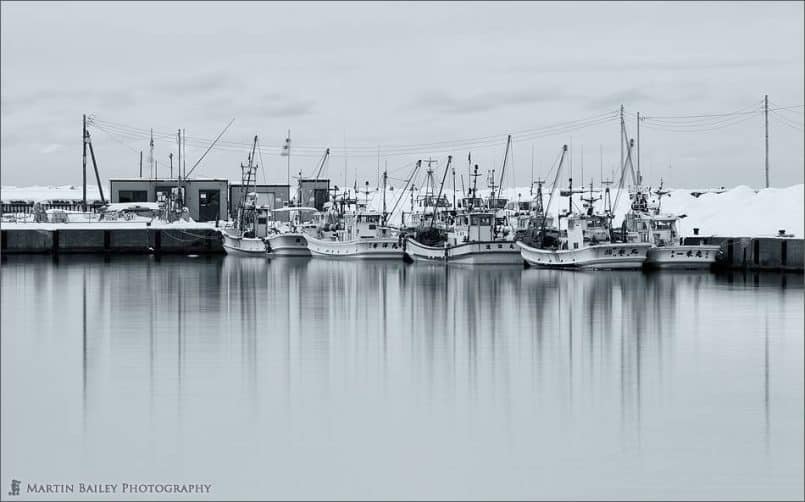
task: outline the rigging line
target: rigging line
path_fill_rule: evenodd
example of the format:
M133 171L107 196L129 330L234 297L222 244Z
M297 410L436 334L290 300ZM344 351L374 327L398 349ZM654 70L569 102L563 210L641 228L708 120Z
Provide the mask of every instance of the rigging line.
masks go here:
M263 178L264 184L267 184L266 175L265 176L266 166L262 157L262 152L259 148L259 137L256 144L257 145L258 153L260 158L260 162L262 167L261 172Z

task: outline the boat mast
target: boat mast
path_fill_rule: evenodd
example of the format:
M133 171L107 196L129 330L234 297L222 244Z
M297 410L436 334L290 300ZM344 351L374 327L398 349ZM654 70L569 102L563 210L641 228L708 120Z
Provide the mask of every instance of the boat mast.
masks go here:
M430 227L432 228L435 220L436 214L443 189L447 174L450 168L452 160L452 156L448 154L448 160L445 169L442 181L441 182L440 187L436 201L434 207L434 212L432 216L431 221Z
M552 185L551 194L547 205L544 209L540 226L540 241L542 241L544 235L548 212L560 177L561 171L567 151L567 145L563 145L562 152L553 183ZM538 188L541 195L541 183Z
M384 170L383 175L383 197L382 202L383 226L387 225L386 224L387 213L386 212L386 200L387 174L387 170Z
M473 209L477 192L477 177L479 176L478 171L478 165L475 163L474 170L471 174L472 178L473 178L473 182L471 190L470 205L470 209Z
M452 167L452 184L453 198L452 196L453 201L452 208L454 212L456 209L456 182L455 184L456 179L455 174L456 176L455 167Z
M499 194L502 190L505 173L506 167L508 160L511 144L511 135L508 135L507 138L506 148L505 150L503 164L501 171L500 180L498 184Z

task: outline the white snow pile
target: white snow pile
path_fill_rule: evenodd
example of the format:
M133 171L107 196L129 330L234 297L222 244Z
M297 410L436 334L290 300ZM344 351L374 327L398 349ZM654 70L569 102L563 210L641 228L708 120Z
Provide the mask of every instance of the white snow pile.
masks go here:
M79 201L83 200L82 186L64 185L62 186L32 186L26 187L4 186L0 187L0 198L5 203L13 201L26 201L35 202L53 200L64 200ZM87 185L87 200L90 202L101 199L97 185Z
M805 237L805 224L803 214L805 207L804 184L799 184L784 188L773 188L756 190L746 186L740 186L718 193L714 191L695 197L691 194L701 190L681 189L670 189L670 194L662 197L661 206L662 213L685 215L677 224L682 236L693 236L693 229L698 228L701 236L716 236L747 237L776 235L780 229L799 238ZM629 197L625 190L618 199L614 189L611 196L616 216L614 224L619 225L629 208ZM502 196L509 199L525 201L530 200L529 187L518 187L504 190ZM548 209L549 214L555 215L568 208L568 198L559 196L557 189ZM402 211L410 212L410 192L406 192L400 201L390 223L400 224ZM382 211L382 191L369 194L368 209ZM389 212L400 197L400 190L388 190L386 197L386 207ZM576 194L573 199L575 208L581 208L580 194ZM478 190L478 195L485 197L489 195L489 189ZM543 199L546 207L550 199L547 190ZM445 195L452 201L452 191L444 191ZM358 199L363 202L365 194L359 193ZM462 197L461 192L456 192L457 201ZM595 207L601 208L599 200Z
M700 235L741 236L765 236L776 235L780 229L799 238L805 237L805 197L802 183L785 188L773 188L756 190L746 186L739 186L720 193L712 192L694 198L692 189L671 189L670 194L662 197L662 212L687 216L679 221L679 230L683 236L693 235L693 228L698 228ZM5 202L16 200L34 201L53 200L82 200L82 190L80 186L64 186L0 187L0 198ZM386 207L389 213L399 197L398 207L391 219L391 224L400 224L402 211L410 212L410 191L402 195L400 188L386 192ZM517 187L503 190L503 197L513 200L530 200L529 187ZM629 206L629 199L625 191L617 199L615 224L619 225ZM568 199L560 196L556 190L548 212L555 215L568 207ZM368 208L378 211L382 210L382 192L376 191L368 194ZM96 185L87 185L87 197L89 201L101 199ZM575 207L581 208L580 195L574 195ZM478 189L478 196L488 196L489 189ZM445 189L444 194L452 201L452 192ZM549 198L547 190L543 199L547 206ZM357 198L362 201L366 196L362 191ZM616 194L613 189L612 202L616 203ZM463 195L458 191L455 198L460 199Z

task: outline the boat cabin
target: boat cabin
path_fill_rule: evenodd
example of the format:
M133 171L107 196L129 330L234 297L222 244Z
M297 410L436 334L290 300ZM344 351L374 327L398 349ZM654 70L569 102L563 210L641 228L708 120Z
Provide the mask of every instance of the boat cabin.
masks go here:
M607 216L594 214L590 215L585 214L583 215L573 215L568 218L567 225L567 249L581 249L593 245L610 242L609 220Z
M466 197L459 200L458 207L465 210L475 209L476 210L484 209L486 206L484 199L477 197Z
M651 215L631 212L627 214L624 223L624 237L626 242L644 242L651 243L658 246L664 246L673 244L677 242L679 237L676 225L678 217L673 215Z
M344 214L344 227L347 240L356 239L373 238L392 237L391 229L382 225L382 215L377 212L358 212L360 213Z
M455 245L467 242L488 241L494 240L494 229L495 217L494 213L486 212L473 212L471 213L459 214L456 216L454 228L448 235L448 245Z

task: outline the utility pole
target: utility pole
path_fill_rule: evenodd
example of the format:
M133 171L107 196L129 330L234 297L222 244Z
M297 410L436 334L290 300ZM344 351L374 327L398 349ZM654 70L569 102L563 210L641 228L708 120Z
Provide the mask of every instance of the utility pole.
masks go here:
M140 151L139 170L139 177L142 178L142 167L143 153L141 149Z
M173 152L169 153L170 165L170 177L172 180L173 174Z
M86 174L87 152L87 134L86 117L86 113L83 117L82 144L83 152L82 162L83 160L83 198L82 196L83 204L83 211L86 212L87 208L86 183Z
M158 159L155 159L154 164L154 178L157 179L158 179Z
M768 111L768 95L764 95L764 105L765 127L765 187L769 189L769 146Z

